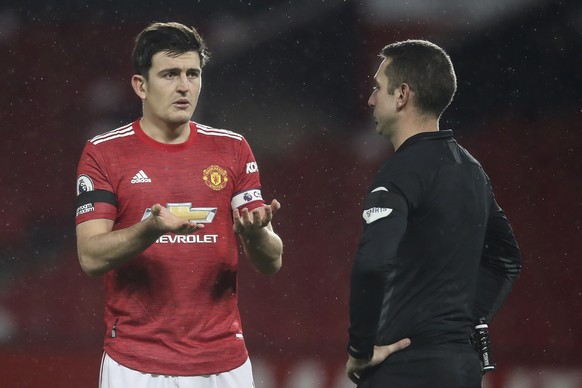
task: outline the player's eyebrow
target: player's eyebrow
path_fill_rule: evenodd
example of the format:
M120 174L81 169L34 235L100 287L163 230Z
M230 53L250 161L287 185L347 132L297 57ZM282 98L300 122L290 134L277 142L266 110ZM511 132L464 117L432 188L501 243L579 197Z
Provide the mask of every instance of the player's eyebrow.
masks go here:
M173 68L167 68L161 69L158 73L158 74L169 73L169 72L180 73L182 72L182 68L175 67ZM186 69L186 72L192 72L192 71L198 74L200 74L202 70L200 68L194 67L192 68L190 68Z

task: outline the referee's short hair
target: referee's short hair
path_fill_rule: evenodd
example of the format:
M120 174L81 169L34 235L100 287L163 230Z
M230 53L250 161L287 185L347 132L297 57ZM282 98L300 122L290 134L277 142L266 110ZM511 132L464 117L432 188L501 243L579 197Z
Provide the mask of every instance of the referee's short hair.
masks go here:
M391 61L386 68L386 75L388 79L389 94L401 84L406 83L415 93L414 104L421 112L439 117L450 104L456 91L457 83L455 72L451 59L443 49L435 44L425 40L406 40L387 45L381 51L380 56Z

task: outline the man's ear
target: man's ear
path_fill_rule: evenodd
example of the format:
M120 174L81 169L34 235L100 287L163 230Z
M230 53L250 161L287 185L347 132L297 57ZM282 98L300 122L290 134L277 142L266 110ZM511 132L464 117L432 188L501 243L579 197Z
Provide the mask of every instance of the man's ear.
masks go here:
M143 76L136 74L135 73L132 77L131 81L132 87L140 99L145 100L146 98L147 90L147 86L145 78Z
M404 83L402 83L399 88L395 90L396 95L396 99L397 109L401 109L405 107L409 102L411 95L412 90L408 84Z

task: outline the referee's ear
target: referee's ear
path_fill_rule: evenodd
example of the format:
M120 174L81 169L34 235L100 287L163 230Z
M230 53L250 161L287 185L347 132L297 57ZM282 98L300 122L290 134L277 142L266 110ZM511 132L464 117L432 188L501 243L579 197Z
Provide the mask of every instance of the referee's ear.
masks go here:
M401 109L408 104L411 97L412 90L408 84L404 83L402 83L399 88L395 89L397 108L399 110Z
M131 81L132 87L134 91L140 98L140 99L145 100L147 93L147 86L146 81L144 77L138 74L134 74L132 77Z

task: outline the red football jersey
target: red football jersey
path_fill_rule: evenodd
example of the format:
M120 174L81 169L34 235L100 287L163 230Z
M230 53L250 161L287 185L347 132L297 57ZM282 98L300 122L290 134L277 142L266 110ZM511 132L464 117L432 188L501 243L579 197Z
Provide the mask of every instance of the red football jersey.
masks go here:
M261 194L257 163L246 140L239 134L190 122L190 138L183 144L166 144L155 141L143 132L138 121L95 137L87 142L78 166L76 223L102 218L114 220L114 230L126 228L149 216L151 206L159 202L175 214L205 224L205 228L191 235L164 234L152 246L123 266L104 275L105 289L105 322L107 327L104 348L110 357L127 367L148 373L172 375L205 375L231 370L243 364L248 355L244 342L237 300L238 241L233 231L232 209L246 207L251 210L264 204Z

